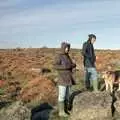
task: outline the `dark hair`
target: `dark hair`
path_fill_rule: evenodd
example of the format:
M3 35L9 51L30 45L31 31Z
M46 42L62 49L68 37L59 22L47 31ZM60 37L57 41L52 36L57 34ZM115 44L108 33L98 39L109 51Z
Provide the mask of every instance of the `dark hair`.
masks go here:
M94 38L96 39L96 36L93 34L89 34L88 37L88 41L91 42L91 39Z

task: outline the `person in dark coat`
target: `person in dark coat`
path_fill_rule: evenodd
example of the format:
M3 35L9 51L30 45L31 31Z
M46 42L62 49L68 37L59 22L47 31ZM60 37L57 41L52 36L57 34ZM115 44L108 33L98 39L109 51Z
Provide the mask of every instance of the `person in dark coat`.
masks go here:
M89 36L88 34L88 41L83 44L82 52L83 58L84 56L84 60L83 63L84 61L85 73L85 83L86 89L90 89L92 86L94 91L98 91L98 85L97 74L95 62L96 62L96 57L93 44L94 44L96 40L96 36L94 34L90 34Z
M57 56L55 60L55 68L58 72L58 102L59 112L59 116L63 116L65 117L69 116L65 113L64 109L65 105L65 102L63 102L67 99L68 101L70 94L70 89L73 84L75 84L74 77L73 79L72 73L73 75L72 71L74 67L75 69L76 65L77 64L73 63L73 62L69 55L70 48L70 44L63 42L61 45L61 53L58 55Z

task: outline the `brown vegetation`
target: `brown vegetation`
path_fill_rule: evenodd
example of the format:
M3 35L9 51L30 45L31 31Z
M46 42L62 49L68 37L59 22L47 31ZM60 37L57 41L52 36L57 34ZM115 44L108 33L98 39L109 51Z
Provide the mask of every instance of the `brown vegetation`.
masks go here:
M30 48L26 49L18 49L0 50L0 79L5 81L6 83L18 81L22 90L21 92L22 96L21 97L23 101L31 101L35 99L41 100L44 101L48 101L52 103L55 102L56 96L56 87L52 81L51 80L55 81L55 76L56 74L54 69L53 68L54 60L56 53L60 52L60 50L58 49L51 49L47 48L35 49ZM108 66L112 66L112 69L120 69L120 61L119 63L120 57L120 51L115 51L105 50L107 51L98 50L96 53L98 58L96 63L98 71L100 72L106 69L108 69ZM80 74L83 73L83 59L81 55L81 51L77 49L75 49L71 51L71 57L74 58L77 64L77 68L79 69ZM47 68L52 72L50 73L41 74L40 72L36 72L31 70L33 68L37 69ZM7 84L5 88L4 86L5 91L9 90L10 88L7 87ZM8 92L4 93L7 94ZM52 100L49 99L53 98L52 99ZM2 84L1 82L0 85ZM3 87L2 85L1 88Z

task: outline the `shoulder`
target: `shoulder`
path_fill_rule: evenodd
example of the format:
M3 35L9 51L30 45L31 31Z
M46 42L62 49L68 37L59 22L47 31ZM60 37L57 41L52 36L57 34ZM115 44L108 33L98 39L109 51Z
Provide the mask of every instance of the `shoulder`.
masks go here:
M57 53L55 56L55 58L60 59L63 55L61 53Z
M88 44L88 42L84 42L83 44L84 46Z
M88 46L88 42L84 42L83 45L83 47L87 47Z

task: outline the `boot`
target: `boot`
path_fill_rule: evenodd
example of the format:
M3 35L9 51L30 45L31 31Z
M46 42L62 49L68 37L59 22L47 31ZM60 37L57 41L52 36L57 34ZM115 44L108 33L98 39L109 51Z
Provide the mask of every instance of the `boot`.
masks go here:
M93 88L94 92L98 92L98 81L96 80L91 81L93 82Z
M58 103L59 111L59 116L62 117L68 117L68 114L65 113L64 108L64 102L60 102Z
M64 108L65 114L66 112L69 116L70 114L70 105L68 100L65 100L64 103Z

